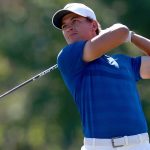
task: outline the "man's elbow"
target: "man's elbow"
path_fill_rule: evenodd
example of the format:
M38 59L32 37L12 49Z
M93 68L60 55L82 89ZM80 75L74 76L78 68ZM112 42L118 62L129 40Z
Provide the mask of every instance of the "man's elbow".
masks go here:
M121 39L119 39L123 42L127 42L126 41L128 38L129 34L129 30L127 26L123 25L121 25L119 29L120 35L121 35Z
M129 31L128 27L120 23L116 23L118 24L114 24L111 28L112 31L115 31L116 36L117 34L118 39L121 43L125 42L129 35Z

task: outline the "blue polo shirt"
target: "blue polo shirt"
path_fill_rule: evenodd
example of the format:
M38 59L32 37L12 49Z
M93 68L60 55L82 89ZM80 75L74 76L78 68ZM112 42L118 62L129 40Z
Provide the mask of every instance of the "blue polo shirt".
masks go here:
M140 99L136 85L137 81L141 78L139 73L141 62L141 57L136 57L134 58L119 54L110 56L104 55L97 59L93 61L86 63L82 60L83 53L83 49L86 42L85 41L81 41L69 45L60 51L57 61L59 70L68 89L73 97L81 117L81 120L84 136L88 138L109 138L121 136L135 135L136 134L147 132L147 126L145 118L142 109Z

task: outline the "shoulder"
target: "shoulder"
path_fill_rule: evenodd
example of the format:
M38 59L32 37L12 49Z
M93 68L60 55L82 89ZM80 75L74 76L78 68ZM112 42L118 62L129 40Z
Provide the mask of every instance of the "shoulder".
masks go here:
M111 56L115 59L125 60L130 62L131 61L140 61L141 60L141 56L131 56L123 54L114 54Z
M84 48L86 41L79 41L74 43L73 43L66 46L61 50L66 51L78 48Z
M123 59L130 59L131 57L127 55L123 54L113 54L112 57L116 59L118 58Z
M83 52L84 46L86 42L87 41L78 41L80 42L76 42L72 44L68 45L61 50L57 57L57 61L58 67L61 71L69 73L72 71L73 72L75 72L83 67L84 67L85 63L83 61Z
M74 55L79 55L77 54L82 53L82 51L85 45L86 41L80 41L76 42L72 44L70 44L66 46L62 49L61 50L58 55L57 58L58 60L62 58L70 57L74 57Z
M116 60L117 60L118 63L123 65L124 66L131 67L132 68L136 68L134 67L139 68L140 68L141 64L141 56L130 56L122 54L115 54L111 56Z
M58 55L57 58L58 60L61 56L61 58L64 57L70 57L77 53L83 52L82 51L85 45L86 41L78 41L80 42L76 42L72 44L70 44L66 46L62 49L61 50Z

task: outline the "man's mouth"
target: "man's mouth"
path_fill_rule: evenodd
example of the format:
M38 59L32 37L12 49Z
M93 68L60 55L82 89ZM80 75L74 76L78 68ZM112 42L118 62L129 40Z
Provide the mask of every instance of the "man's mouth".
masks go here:
M78 34L75 32L70 34L69 33L69 37L72 37Z

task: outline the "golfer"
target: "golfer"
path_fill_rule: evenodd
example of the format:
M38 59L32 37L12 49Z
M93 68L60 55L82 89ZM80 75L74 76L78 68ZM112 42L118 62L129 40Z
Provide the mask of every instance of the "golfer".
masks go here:
M141 79L150 79L150 40L129 30L128 27L119 23L113 25L106 29L102 30L93 10L85 5L80 3L69 3L64 8L57 11L52 18L52 22L55 27L61 30L68 45L61 50L58 56L58 68L67 87L73 97L80 114L84 137L84 143L81 149L84 150L150 150L148 131L146 120L142 109L139 95L136 83ZM127 42L134 44L142 50L148 56L131 57L121 54L107 55L106 53Z

